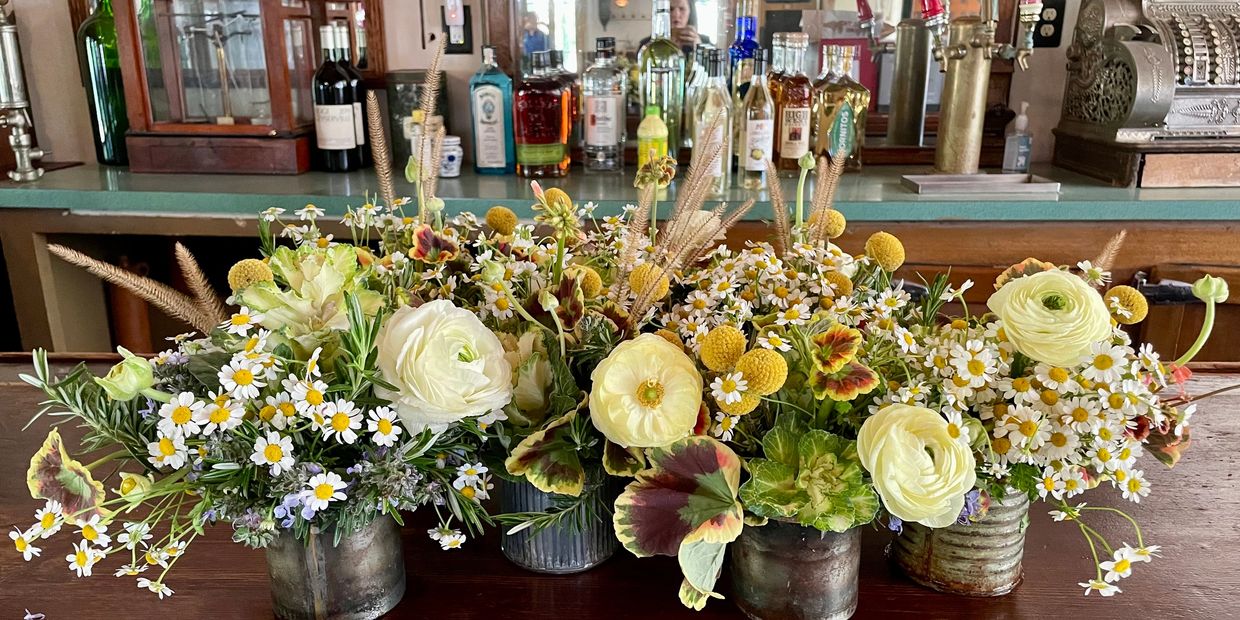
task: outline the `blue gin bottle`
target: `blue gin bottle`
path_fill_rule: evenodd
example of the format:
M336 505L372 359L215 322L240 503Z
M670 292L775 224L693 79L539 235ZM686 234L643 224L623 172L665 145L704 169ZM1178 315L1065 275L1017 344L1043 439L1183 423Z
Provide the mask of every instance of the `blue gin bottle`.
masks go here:
M756 39L757 29L757 19L754 0L740 0L737 4L736 37L728 49L729 59L729 74L731 93L735 98L743 100L753 76L755 54L761 47Z
M495 61L495 46L482 47L483 59L480 69L470 80L470 104L473 127L473 138L474 170L480 174L511 174L515 172L516 161L514 139L513 110L513 80L499 69Z

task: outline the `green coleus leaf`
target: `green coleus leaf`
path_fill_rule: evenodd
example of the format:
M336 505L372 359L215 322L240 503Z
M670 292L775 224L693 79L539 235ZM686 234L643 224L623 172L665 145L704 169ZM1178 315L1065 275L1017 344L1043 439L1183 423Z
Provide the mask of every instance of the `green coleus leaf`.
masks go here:
M713 589L722 569L727 543L709 542L702 540L686 540L681 546L677 556L684 578L680 592L682 603L699 611L704 605L708 598L724 598L719 594L714 592Z
M743 511L737 497L741 464L739 458L730 448L710 437L690 436L663 447L648 450L649 467L639 472L615 503L614 523L617 536L625 547L640 558L655 555L677 556L685 540L728 544L738 536L743 526Z
M605 441L602 463L605 471L612 476L634 477L639 472L647 466L643 448L634 447L624 448L610 441Z
M87 520L94 515L106 516L109 512L101 506L105 498L105 489L101 482L94 480L89 470L79 462L71 458L57 429L52 428L41 447L31 458L26 480L32 498L55 500L63 506L63 513Z
M822 430L811 430L802 437L799 443L799 467L796 476L796 488L802 491L806 499L797 516L800 523L825 531L843 531L872 519L877 508L877 498L872 486L867 483L856 449L856 442Z
M1181 436L1177 436L1170 432L1160 432L1156 430L1150 433L1147 440L1147 450L1158 460L1169 468L1175 466L1181 457L1183 452L1191 446L1190 429L1184 428Z
M584 488L585 472L578 456L575 443L571 440L571 424L577 413L575 409L548 424L545 428L528 436L517 445L505 462L505 468L511 475L522 475L534 486L543 492L579 496Z
M807 501L805 494L796 486L797 467L768 459L753 459L748 462L751 477L740 487L740 497L748 511L758 516L766 518L788 518L794 516Z

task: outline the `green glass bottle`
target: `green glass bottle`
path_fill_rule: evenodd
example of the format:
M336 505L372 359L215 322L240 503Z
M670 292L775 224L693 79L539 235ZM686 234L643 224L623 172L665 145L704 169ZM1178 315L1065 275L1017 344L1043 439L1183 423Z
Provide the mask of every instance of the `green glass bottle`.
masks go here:
M95 10L82 24L77 35L77 40L83 81L86 89L94 136L97 159L102 164L123 166L128 164L125 136L128 126L115 23L110 0L99 0Z
M652 21L652 37L638 52L638 63L640 70L640 96L642 109L647 109L651 106L659 106L662 118L668 129L668 143L673 155L680 146L685 84L685 56L677 45L671 41L671 29L669 0L655 0Z

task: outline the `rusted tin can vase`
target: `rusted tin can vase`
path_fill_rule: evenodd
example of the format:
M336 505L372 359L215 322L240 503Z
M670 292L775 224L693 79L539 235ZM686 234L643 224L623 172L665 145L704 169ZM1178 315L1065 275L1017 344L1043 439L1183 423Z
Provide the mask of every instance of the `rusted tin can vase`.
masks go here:
M1023 493L1011 492L1006 496L992 499L987 515L969 525L954 525L938 529L931 529L918 524L906 522L902 533L895 538L888 549L891 558L914 582L938 591L962 595L984 597L1005 595L1015 588L1022 576L1022 565L1029 500Z
M851 617L857 609L861 540L861 529L854 528L842 533L826 532L797 524L772 520L762 527L745 527L739 537L730 547L730 568L734 601L747 616L756 620L843 620Z
M510 535L505 527L501 536L501 550L510 561L529 571L547 574L569 574L582 572L601 564L614 554L619 544L614 534L610 513L604 511L599 519L585 519L581 528L574 527L574 523L566 522L537 531L524 529ZM543 512L555 505L555 495L541 491L524 480L516 481L502 480L501 508L503 513ZM588 483L586 492L607 493L606 489L590 489ZM602 499L609 502L614 497Z
M282 620L368 620L378 618L395 607L405 593L406 579L399 526L391 517L383 516L355 534L344 536L334 545L334 531L323 531L313 528L307 541L298 540L290 533L281 533L266 549L274 616Z

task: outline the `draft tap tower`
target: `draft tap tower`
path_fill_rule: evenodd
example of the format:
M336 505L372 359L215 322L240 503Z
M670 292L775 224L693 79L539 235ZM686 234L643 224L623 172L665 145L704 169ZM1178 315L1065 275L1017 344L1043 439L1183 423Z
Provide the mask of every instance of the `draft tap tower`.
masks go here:
M1018 0L1019 39L1016 46L996 41L999 0L982 0L980 15L966 15L949 19L948 8L938 0L928 0L923 16L927 24L934 23L933 56L946 74L941 101L939 128L935 159L935 172L947 174L973 174L978 172L985 109L991 63L994 58L1013 59L1022 70L1028 68L1028 59L1033 49L1033 34L1043 6L1040 0ZM944 42L942 24L946 24L947 38Z
M42 168L33 167L33 162L44 157L45 153L42 149L33 146L33 138L29 131L31 125L28 99L22 71L22 63L17 31L17 27L9 18L6 10L9 0L0 0L0 111L0 127L8 127L10 131L9 142L14 152L16 167L7 174L12 180L22 182L38 180L44 172Z
M921 146L923 142L926 110L926 99L931 53L932 32L936 37L945 27L946 21L940 18L933 26L924 19L913 17L902 19L895 27L895 41L882 42L882 24L876 17L867 0L857 0L857 10L861 28L867 35L870 50L875 57L885 53L894 53L893 77L888 117L886 142L887 146ZM916 5L922 7L922 0L917 0ZM925 0L933 4L941 0Z

